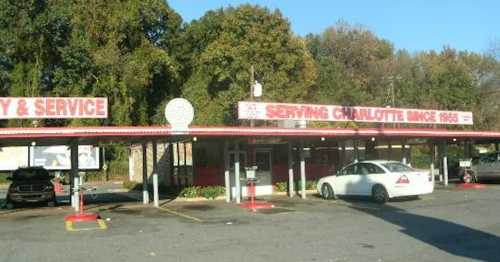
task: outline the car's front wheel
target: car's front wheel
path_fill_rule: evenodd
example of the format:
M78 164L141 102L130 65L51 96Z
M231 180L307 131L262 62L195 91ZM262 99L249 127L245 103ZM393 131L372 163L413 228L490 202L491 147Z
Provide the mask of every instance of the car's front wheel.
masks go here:
M379 185L375 185L372 190L372 197L374 201L381 204L386 203L389 199L389 197L387 191L383 186Z
M321 194L324 199L335 199L335 195L333 190L331 186L328 184L326 183L322 185Z
M5 206L7 209L13 209L15 207L13 203L11 202L7 202Z

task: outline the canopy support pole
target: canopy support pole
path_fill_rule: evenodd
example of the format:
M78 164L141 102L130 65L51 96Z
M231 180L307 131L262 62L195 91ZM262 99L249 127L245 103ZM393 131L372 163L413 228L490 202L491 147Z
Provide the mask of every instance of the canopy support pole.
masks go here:
M148 180L147 175L147 145L146 143L142 143L142 177L143 197L143 204L148 204L149 202Z
M293 160L292 145L289 140L288 145L288 172L289 178L288 185L289 197L294 197L295 190L294 187L294 179Z
M78 164L78 142L75 140L71 142L70 149L71 169L70 176L70 180L72 184L70 186L70 195L72 207L76 210L74 211L78 212L79 210L79 179L78 172L79 168Z
M229 146L227 141L224 141L223 157L224 159L224 171L225 191L225 199L228 204L231 200L231 194L230 175L230 166L229 159L228 148Z
M153 164L153 193L154 205L155 207L159 207L159 193L158 176L158 172L157 153L157 142L153 140L152 143Z
M239 204L240 204L241 200L241 190L240 171L240 158L239 160L240 153L239 146L239 142L237 141L234 146L235 150L235 155L234 157L235 161L234 165L235 173L235 181L236 193L235 191L236 197L236 203Z
M300 142L300 167L301 185L301 195L302 199L306 199L306 176L305 163L304 144L304 143L302 139Z

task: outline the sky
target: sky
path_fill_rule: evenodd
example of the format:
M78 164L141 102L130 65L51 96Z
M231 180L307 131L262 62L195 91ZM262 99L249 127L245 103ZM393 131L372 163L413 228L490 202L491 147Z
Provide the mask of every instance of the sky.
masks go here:
M246 3L256 4L267 7L272 10L280 9L282 13L289 21L294 32L300 36L304 36L309 33L320 33L340 20L356 25L361 25L375 34L392 42L397 49L405 49L411 52L434 50L440 51L444 46L481 53L487 52L494 42L500 42L500 1L494 0L363 0L263 0L168 0L169 5L181 15L185 22L200 18L206 11L229 6L235 6Z

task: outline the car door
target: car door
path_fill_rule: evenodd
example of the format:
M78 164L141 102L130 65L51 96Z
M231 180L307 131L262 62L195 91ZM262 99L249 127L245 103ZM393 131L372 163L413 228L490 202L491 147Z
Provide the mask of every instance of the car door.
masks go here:
M353 164L344 168L337 176L335 180L335 189L334 189L337 194L344 195L351 195L358 194L359 190L359 182L360 178L359 171L359 164Z
M496 158L497 157L492 154L488 154L488 155L483 156L480 158L478 163L475 169L476 174L480 177L490 177L494 173L495 167Z
M499 177L500 175L500 153L499 153L494 154L496 155L496 161L493 163L492 168L493 169L492 172L495 177Z

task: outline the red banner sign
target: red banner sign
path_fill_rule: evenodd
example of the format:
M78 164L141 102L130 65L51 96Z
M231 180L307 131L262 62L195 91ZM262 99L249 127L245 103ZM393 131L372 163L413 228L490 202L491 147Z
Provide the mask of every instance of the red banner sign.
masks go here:
M318 121L344 121L367 122L394 123L444 124L473 125L473 112L427 110L417 109L391 108L371 107L357 107L330 105L322 105L300 104L276 103L252 102L243 101L238 103L238 118L243 119L266 120L295 120Z
M52 118L107 118L108 112L107 98L97 97L98 98L82 97L0 97L0 119L29 119Z

